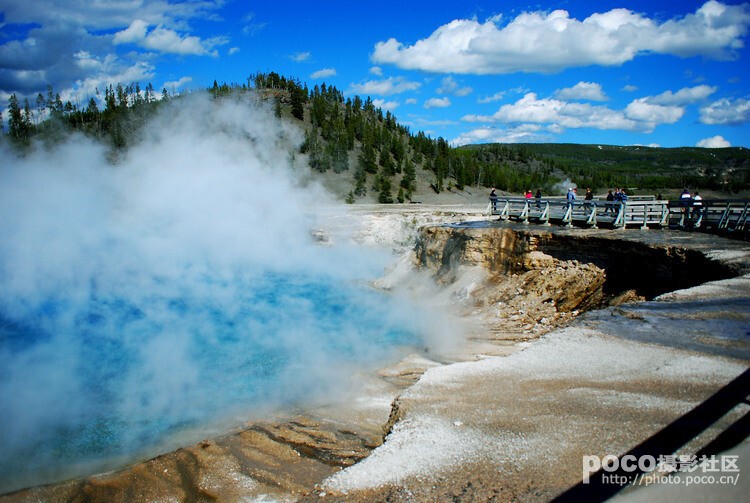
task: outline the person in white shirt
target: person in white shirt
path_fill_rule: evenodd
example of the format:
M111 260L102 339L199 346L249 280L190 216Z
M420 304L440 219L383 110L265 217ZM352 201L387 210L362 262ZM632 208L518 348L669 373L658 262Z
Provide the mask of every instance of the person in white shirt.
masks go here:
M703 207L702 198L696 190L695 196L692 198L693 202L693 213L694 215L698 214L702 211Z

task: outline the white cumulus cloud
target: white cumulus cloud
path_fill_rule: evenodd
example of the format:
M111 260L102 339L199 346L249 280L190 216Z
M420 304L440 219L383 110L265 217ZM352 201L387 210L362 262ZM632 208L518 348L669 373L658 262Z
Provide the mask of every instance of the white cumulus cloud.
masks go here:
M213 46L226 43L226 40L220 37L209 40L202 40L198 36L182 35L173 30L160 25L148 33L148 23L137 18L124 30L114 34L113 44L135 44L143 48L165 53L185 55L207 55L217 56L216 52L211 50Z
M483 104L490 103L495 101L499 101L503 99L506 93L505 91L500 91L491 96L486 96L477 100L477 103Z
M325 68L311 74L311 79L315 80L329 77L337 75L336 74L336 70L332 68Z
M453 140L450 144L457 145L492 143L510 143L533 142L540 142L549 141L552 137L541 127L510 128L506 129L494 127L481 127L461 133L458 137Z
M555 91L555 97L565 100L579 100L602 101L607 101L608 97L604 93L600 84L591 82L585 82L581 81L571 88L565 88Z
M114 44L133 43L138 43L145 39L147 33L148 23L139 19L137 19L132 22L128 28L115 34L113 42Z
M437 89L438 94L451 94L460 97L470 94L474 90L470 87L462 87L451 77L449 76L442 79L441 83L441 87Z
M293 61L298 62L303 62L309 60L311 56L311 52L298 52L288 57Z
M518 72L556 73L566 68L592 65L617 66L644 54L657 53L686 57L699 55L717 59L732 59L743 45L743 39L750 25L750 10L747 4L729 5L710 0L694 13L662 23L626 9L614 9L604 13L596 13L581 21L571 17L567 11L539 12L524 12L502 27L498 27L496 16L482 23L476 20L457 19L436 29L430 36L407 46L394 38L376 43L372 57L373 63L391 64L401 68L440 73L495 74Z
M750 122L750 101L743 98L732 100L724 98L700 108L700 122L705 124L728 125L738 125L746 122Z
M527 93L524 97L512 104L503 105L498 111L491 115L466 115L461 119L466 122L480 122L518 124L546 124L557 132L561 132L566 128L590 128L602 130L620 130L650 133L658 125L664 123L673 123L683 116L684 109L646 103L644 98L632 102L624 111L614 110L605 106L583 103L569 102L553 98L540 98L534 93Z
M144 55L142 51L127 53L128 44L164 54L217 56L216 46L227 43L226 37L202 38L191 36L191 22L195 19L216 20L223 1L203 0L176 3L159 0L120 1L52 0L34 0L32 9L28 0L0 0L0 31L10 33L26 33L18 38L4 37L0 42L0 92L14 92L29 96L45 91L50 84L62 97L78 95L82 100L93 96L107 84L121 82L143 82L153 77L155 67L149 60L154 54Z
M142 47L158 51L164 53L170 53L184 55L199 55L210 54L215 56L217 54L210 50L211 43L202 40L196 36L184 36L177 33L176 31L159 26L148 34L141 44Z
M415 90L421 87L421 83L409 81L402 77L390 77L386 79L368 81L360 84L351 84L351 92L366 95L374 95L387 96Z
M683 106L696 103L705 99L716 91L718 87L705 85L701 85L693 87L688 87L681 89L675 93L669 90L656 96L647 98L649 103L660 105L668 105Z
M180 92L184 87L192 82L193 78L189 76L185 76L176 81L170 81L163 84L162 88L167 90L171 94L175 94Z
M401 104L397 101L387 101L383 99L373 99L373 103L375 107L380 108L384 110L389 110L391 111L397 108Z
M696 146L706 148L724 148L731 147L730 141L725 140L722 136L718 135L716 136L704 139L698 142Z
M676 122L684 115L685 109L681 107L655 104L649 102L649 98L641 98L633 101L626 107L625 114L628 118L648 124L652 124L651 130L655 125L666 123L671 124Z
M443 98L432 98L427 100L424 104L424 108L430 109L435 108L442 108L449 107L451 104L450 99L447 97Z

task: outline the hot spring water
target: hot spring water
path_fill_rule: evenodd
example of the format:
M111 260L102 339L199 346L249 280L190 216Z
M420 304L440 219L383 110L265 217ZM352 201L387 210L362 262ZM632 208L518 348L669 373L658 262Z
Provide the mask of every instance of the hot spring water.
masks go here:
M376 365L399 345L418 344L426 318L408 304L366 287L393 258L390 253L344 244L329 247L316 244L309 233L317 226L315 209L329 197L314 185L299 184L307 169L296 156L303 134L273 117L273 111L243 99L213 100L195 93L164 105L159 115L144 128L142 138L112 163L105 147L75 135L63 144L19 156L0 144L0 338L0 492L73 475L67 468L84 466L79 473L100 470L102 460L130 461L178 438L229 417L251 417L274 407L301 404L312 398L335 395L354 367Z
M16 488L18 480L34 480L34 474L48 472L53 478L57 468L132 454L141 454L188 429L199 428L235 414L257 414L274 407L299 403L339 391L350 367L373 364L389 355L389 348L417 343L416 328L388 296L347 280L317 274L264 272L225 278L204 273L199 278L172 278L167 282L155 281L149 294L134 298L92 288L91 297L71 311L64 291L57 296L45 299L23 317L14 318L4 311L0 323L0 390L4 408L0 411L5 437L0 455L0 488Z

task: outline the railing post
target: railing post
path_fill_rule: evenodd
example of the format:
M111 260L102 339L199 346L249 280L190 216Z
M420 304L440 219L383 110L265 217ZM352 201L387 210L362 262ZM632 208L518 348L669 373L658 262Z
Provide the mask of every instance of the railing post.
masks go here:
M543 225L550 225L549 220L549 213L550 205L549 201L545 201L545 207L540 218L540 222L543 222Z
M727 202L726 208L722 216L718 225L718 228L721 229L726 228L728 224L731 206L731 202Z
M508 219L509 211L509 200L506 199L503 209L500 214L500 218L506 220Z
M641 227L639 228L642 230L648 230L648 221L649 207L648 203L644 202L643 205L643 222Z
M567 224L568 227L572 226L572 215L573 203L571 202L567 202L566 209L565 213L563 217L562 222Z
M745 203L744 209L743 210L739 218L738 219L737 225L735 226L735 230L741 231L745 229L744 228L746 224L748 216L748 211L750 204L750 203Z
M621 202L616 204L617 208L617 215L614 224L615 228L625 229L625 204Z
M661 205L662 212L661 219L659 223L660 228L661 227L668 226L669 224L669 217L670 213L669 204L667 203L662 202Z
M592 226L593 228L597 228L597 208L596 203L592 202L591 204L590 202L591 212L587 219L586 224Z
M528 224L529 205L529 201L527 200L526 199L521 215L519 216L519 220L523 221L523 223Z

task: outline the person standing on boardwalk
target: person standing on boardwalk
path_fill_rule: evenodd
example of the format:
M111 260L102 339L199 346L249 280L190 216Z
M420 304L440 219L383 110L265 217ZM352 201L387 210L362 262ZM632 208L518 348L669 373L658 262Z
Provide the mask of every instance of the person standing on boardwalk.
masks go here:
M679 201L679 205L683 208L683 212L685 217L689 216L690 210L690 206L692 206L693 202L692 196L687 188L685 188L680 196Z
M606 204L605 213L612 211L613 213L614 209L613 206L615 199L614 195L612 190L610 189L606 197Z
M542 194L541 189L538 188L535 195L536 205L536 206L539 210L541 207L541 202Z
M694 196L693 199L693 215L700 214L703 208L702 197L700 196L698 191L696 191Z
M593 193L590 188L587 188L587 190L584 199L586 208L587 207L591 207L592 205L591 201L593 201Z
M576 199L576 197L575 191L573 188L569 188L568 192L566 196L567 203L566 206L571 206Z
M688 189L686 188L685 188L680 196L680 205L684 207L691 206L692 204L692 197Z

